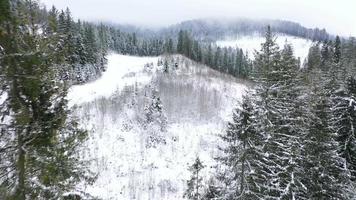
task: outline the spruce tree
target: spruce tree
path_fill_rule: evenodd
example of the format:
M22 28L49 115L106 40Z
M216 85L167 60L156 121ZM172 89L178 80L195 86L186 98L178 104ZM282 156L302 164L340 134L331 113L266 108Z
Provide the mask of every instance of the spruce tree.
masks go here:
M259 159L260 164L255 169L255 177L263 177L254 182L259 190L255 193L259 198L270 199L304 199L306 192L302 182L302 177L303 170L300 164L303 159L301 155L302 138L306 131L304 122L307 118L304 111L301 101L304 101L301 94L303 90L301 80L298 76L299 61L293 57L293 50L291 46L286 44L283 50L280 51L271 32L270 28L267 28L266 37L266 42L262 44L261 52L256 52L255 67L255 75L257 83L255 101L256 109L260 111L255 125L257 131L261 131L266 139L262 147L263 154Z
M198 156L195 161L189 168L189 170L192 174L190 180L187 181L187 188L184 194L184 197L194 200L198 200L202 199L202 193L203 195L202 188L203 190L202 180L202 176L201 172L204 167L203 163L200 160Z
M180 30L178 36L177 51L178 53L183 54L184 52L184 34L183 30Z
M335 63L339 63L341 58L341 43L339 35L338 37L337 35L334 43L334 58L333 58Z
M329 42L324 42L319 54L316 47L311 47L315 50L309 52L309 57L320 59L321 62L311 62L308 80L310 84L308 105L309 115L308 132L304 139L305 143L303 151L303 155L305 159L303 163L305 169L312 169L307 171L306 176L311 178L304 179L304 183L308 190L308 198L315 199L348 199L345 192L349 189L350 183L348 171L342 156L340 157L339 141L338 134L347 130L347 126L342 128L344 118L347 114L347 103L343 101L346 96L346 91L344 86L345 66L338 58L341 58L341 52L334 50L339 48L331 48Z
M252 98L251 93L249 93L245 97L244 95L241 108L234 109L232 121L228 123L227 133L221 136L226 145L223 149L223 156L217 159L225 166L226 166L220 178L226 186L222 187L221 197L225 199L255 199L259 198L260 188L256 187L258 181L261 181L262 177L255 172L259 169L260 162L259 158L263 157L262 146L266 138L264 136L263 132L256 130L256 117L258 114L254 107L250 98Z
M319 44L315 44L317 45L313 45L309 50L308 56L307 59L307 66L306 66L308 71L312 71L314 67L315 68L319 68L321 64L321 55L320 51Z

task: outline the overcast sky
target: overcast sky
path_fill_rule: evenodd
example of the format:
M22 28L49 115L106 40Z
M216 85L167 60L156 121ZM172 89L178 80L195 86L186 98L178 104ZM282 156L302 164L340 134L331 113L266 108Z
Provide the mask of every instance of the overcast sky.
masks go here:
M326 28L329 32L346 36L356 36L356 0L41 0L48 7L54 5L59 8L70 8L74 17L87 20L101 20L124 24L152 26L156 27L169 25L190 19L203 18L212 18L221 17L228 18L241 17L256 18L279 19L290 20L298 22L307 27L315 27Z

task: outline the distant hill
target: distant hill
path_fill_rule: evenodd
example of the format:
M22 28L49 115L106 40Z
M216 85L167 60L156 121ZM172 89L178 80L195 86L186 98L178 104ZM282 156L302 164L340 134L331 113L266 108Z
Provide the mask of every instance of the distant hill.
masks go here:
M244 18L238 19L228 19L224 20L220 19L200 19L185 21L175 25L169 27L162 30L162 33L168 35L177 34L179 30L186 30L190 31L195 38L203 40L213 40L213 41L225 38L227 36L244 35L248 35L257 33L264 34L267 25L270 25L273 31L277 33L287 34L293 36L301 37L315 41L323 41L328 39L332 39L334 36L328 33L325 29L313 28L307 28L298 23L289 21L279 20L256 20Z

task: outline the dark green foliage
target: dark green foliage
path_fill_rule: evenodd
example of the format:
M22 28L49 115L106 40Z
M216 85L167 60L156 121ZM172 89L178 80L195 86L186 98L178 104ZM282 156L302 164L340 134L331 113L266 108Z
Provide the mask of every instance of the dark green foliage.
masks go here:
M335 63L339 63L341 58L341 43L339 35L338 37L337 35L335 40L334 47L334 61Z
M343 166L343 161L337 152L337 144L335 136L330 128L328 121L330 117L330 113L328 112L329 106L328 98L322 92L322 88L320 86L313 86L310 102L310 112L309 116L311 120L307 134L304 139L305 141L305 145L303 151L303 155L305 158L303 162L303 166L305 170L305 176L310 178L304 179L304 183L308 190L307 195L309 199L346 199L345 195L346 187L349 184L347 174L347 172Z
M313 70L313 67L319 67L321 64L321 58L319 44L315 44L317 45L313 45L309 50L307 61L307 66L306 66L308 70L309 71Z
M338 36L333 43L324 43L323 47L320 51L324 58L324 62L314 65L309 80L313 89L310 96L313 103L311 109L314 113L311 127L309 150L313 152L315 157L307 160L313 160L314 170L310 170L312 176L322 184L313 185L310 194L317 198L336 198L343 199L354 198L345 196L345 190L349 190L355 185L355 167L353 155L355 154L354 147L354 121L355 116L354 101L354 83L353 73L355 55L350 54L355 45L352 38L341 43L340 39ZM320 170L324 172L321 177ZM351 75L347 79L347 74ZM353 183L349 181L350 177ZM308 56L313 57L313 55Z
M249 61L241 49L225 48L218 47L209 43L210 44L206 44L197 40L194 40L187 31L183 31L181 30L178 35L177 52L178 53L182 54L195 61L205 64L210 67L221 72L230 74L237 77L247 78L250 72L249 67L250 69Z
M4 198L20 200L29 199L59 199L63 197L64 193L72 191L78 182L86 180L89 182L89 175L85 164L78 159L78 149L86 137L86 132L79 129L75 120L69 117L66 98L67 86L57 76L55 58L62 59L53 48L58 40L57 36L40 34L36 24L41 20L42 16L36 1L20 1L12 2L7 20L1 22L0 27L4 34L1 38L12 42L1 43L5 53L0 59L1 71L1 92L6 92L8 96L1 106L0 129L0 141L2 145L0 149L0 190L6 189ZM12 121L3 123L3 119L11 115Z
M303 74L299 67L300 63L293 55L293 48L287 43L281 51L276 44L271 29L267 27L266 40L262 45L261 51L256 52L253 76L256 84L254 92L245 97L240 109L233 113L233 121L229 123L226 134L222 137L227 145L224 149L225 156L219 158L220 163L224 164L226 169L220 179L224 186L219 198L224 199L352 199L354 184L349 179L354 180L355 151L354 131L355 113L354 96L355 80L351 79L345 84L343 72L350 68L343 63L343 45L336 39L335 43L325 42L320 50L318 44L311 48L308 59L308 74ZM341 49L339 53L335 53L337 49ZM353 48L347 45L348 50Z
M350 170L351 174L351 179L356 182L356 134L355 130L356 126L356 82L355 78L351 77L347 81L344 90L338 90L335 96L332 98L333 102L333 106L332 110L333 112L333 116L332 121L334 130L337 132L337 141L339 142L339 146L338 150L343 158L346 160L346 167Z
M260 192L259 181L266 182L267 180L263 177L259 175L259 171L260 162L259 158L263 157L263 153L261 148L266 138L263 133L259 131L256 122L256 116L258 111L253 107L251 100L249 96L244 96L241 109L236 109L233 113L233 118L231 122L229 122L226 134L221 137L227 143L227 147L223 148L224 156L217 159L228 168L226 169L220 178L225 185L222 189L222 193L221 195L229 199L241 199L258 198Z

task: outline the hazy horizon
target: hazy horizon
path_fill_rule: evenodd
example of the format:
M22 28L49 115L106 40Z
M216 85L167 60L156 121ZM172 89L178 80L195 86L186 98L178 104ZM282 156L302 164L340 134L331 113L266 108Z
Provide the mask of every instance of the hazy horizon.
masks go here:
M104 21L121 24L127 24L155 28L162 27L188 20L206 18L237 18L268 19L276 19L292 21L299 23L304 26L310 28L324 28L332 34L337 34L345 36L356 36L356 26L354 21L356 18L356 12L352 9L356 7L356 3L352 0L341 0L337 2L330 0L302 0L298 1L286 0L251 0L247 2L240 0L224 0L220 1L206 0L153 0L149 1L135 0L126 1L120 0L77 0L73 1L67 0L42 0L41 2L49 8L53 5L60 9L70 8L75 18L91 21Z

